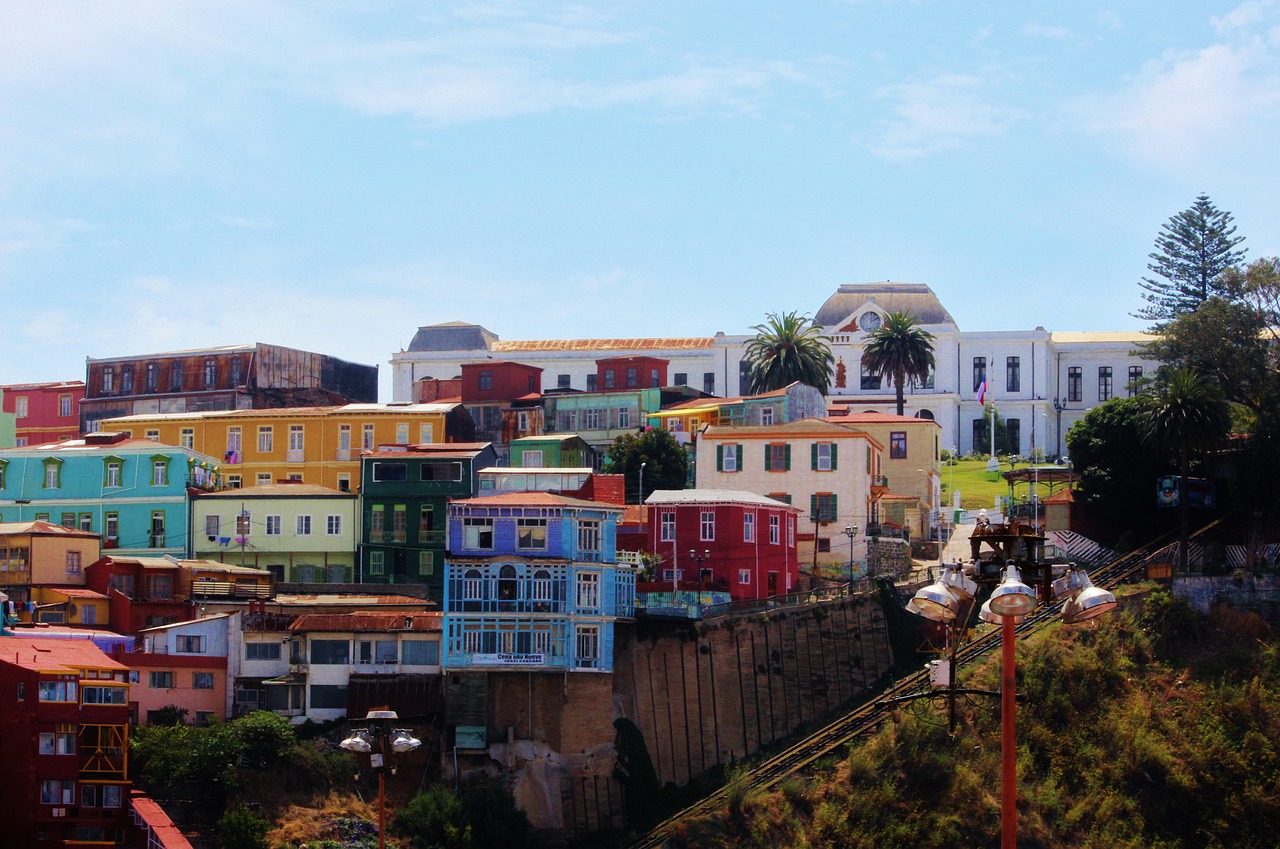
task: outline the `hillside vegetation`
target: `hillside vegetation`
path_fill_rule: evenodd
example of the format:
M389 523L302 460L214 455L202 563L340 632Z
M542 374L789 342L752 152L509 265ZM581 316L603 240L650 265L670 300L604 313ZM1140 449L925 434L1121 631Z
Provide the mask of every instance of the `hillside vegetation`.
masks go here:
M1063 849L1275 847L1280 805L1280 658L1266 625L1254 615L1223 610L1203 621L1162 591L1148 597L1140 613L1127 612L1088 628L1057 627L1018 644L1020 691L1028 697L1018 713L1019 846ZM878 849L998 846L999 842L1000 721L996 702L962 702L960 727L949 737L944 716L925 702L814 777L790 780L770 792L751 792L744 781L730 782L729 808L719 816L692 823L682 830L680 841L689 847L874 847ZM973 671L969 686L998 689L998 658Z

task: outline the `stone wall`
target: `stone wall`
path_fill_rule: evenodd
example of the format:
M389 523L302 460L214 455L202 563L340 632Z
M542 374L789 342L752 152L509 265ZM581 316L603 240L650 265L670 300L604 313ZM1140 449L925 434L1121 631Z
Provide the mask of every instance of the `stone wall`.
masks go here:
M1238 573L1226 576L1187 576L1174 578L1172 584L1173 594L1185 600L1200 613L1207 614L1215 606L1220 604L1256 613L1272 625L1280 626L1280 575L1253 575Z

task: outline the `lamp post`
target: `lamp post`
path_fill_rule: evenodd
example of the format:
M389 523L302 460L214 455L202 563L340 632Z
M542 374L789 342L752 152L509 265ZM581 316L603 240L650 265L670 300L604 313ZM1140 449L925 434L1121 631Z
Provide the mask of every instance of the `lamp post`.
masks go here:
M695 566L698 581L697 588L697 602L698 618L701 619L702 597L703 584L702 575L702 564L706 562L710 557L710 552L707 548L700 554L694 549L690 549L689 553L689 557Z
M1063 411L1067 409L1068 398L1053 397L1052 402L1056 417L1056 438L1055 451L1061 454L1062 446L1062 436L1061 419Z
M388 768L394 773L396 767L387 765L389 753L404 753L412 751L421 745L421 741L413 736L409 729L398 729L393 727L399 716L392 710L369 710L365 718L367 728L352 728L350 736L340 742L339 746L345 750L369 754L371 767L378 777L378 849L385 849L385 776Z
M1001 849L1016 849L1016 680L1015 627L1028 615L1034 612L1039 602L1035 590L1023 582L1016 566L1011 563L1006 566L1002 580L981 608L980 620L1001 626L1002 667L1001 680L1001 783ZM938 581L921 589L906 606L908 610L931 620L949 624L954 634L961 604L978 586L964 578L957 567L947 566ZM1062 618L1070 624L1088 621L1117 607L1114 594L1093 586L1084 570L1072 567L1063 577L1052 583L1054 601L1063 601ZM952 636L951 698L952 722L955 708L954 664L956 639Z
M642 538L645 531L645 514L644 503L643 484L644 472L647 462L641 462L639 469L638 496L639 514Z
M849 538L849 584L852 585L853 581L854 545L854 538L858 535L859 529L857 525L847 525L844 530L845 535Z

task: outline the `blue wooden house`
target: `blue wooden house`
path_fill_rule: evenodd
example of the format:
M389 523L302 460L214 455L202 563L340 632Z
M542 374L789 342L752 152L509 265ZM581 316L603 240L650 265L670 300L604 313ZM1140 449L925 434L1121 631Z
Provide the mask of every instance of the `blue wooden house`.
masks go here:
M635 618L635 570L616 560L616 528L622 507L542 492L515 492L454 502L449 508L444 604L444 667L454 670L612 671L615 622Z
M217 490L222 484L217 460L191 449L128 436L123 433L97 432L80 439L0 451L0 523L41 520L99 534L110 554L159 557L165 555L188 557L189 496L193 492Z

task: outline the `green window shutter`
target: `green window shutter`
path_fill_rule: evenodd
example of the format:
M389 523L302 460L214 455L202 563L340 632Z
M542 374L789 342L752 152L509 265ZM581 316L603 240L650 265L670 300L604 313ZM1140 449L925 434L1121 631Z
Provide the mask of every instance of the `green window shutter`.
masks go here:
M767 443L764 446L765 451L764 455L765 465L765 471L772 471L772 445Z
M724 445L716 445L716 471L723 471L723 459Z
M735 446L736 454L736 464L735 469L738 471L742 471L743 467L743 445L740 443Z
M832 442L830 448L831 468L834 472L837 468L837 443Z
M817 471L818 467L818 447L817 443L811 443L811 470Z
M837 495L833 493L829 497L829 511L830 521L835 521L839 515Z
M818 496L815 494L811 494L810 499L810 519L820 518L818 511Z
M791 471L791 444L788 442L785 446L785 471Z

